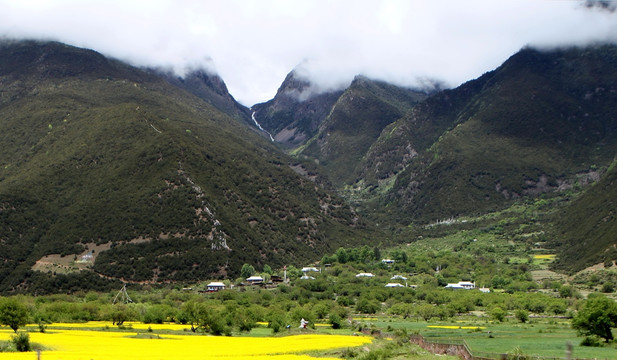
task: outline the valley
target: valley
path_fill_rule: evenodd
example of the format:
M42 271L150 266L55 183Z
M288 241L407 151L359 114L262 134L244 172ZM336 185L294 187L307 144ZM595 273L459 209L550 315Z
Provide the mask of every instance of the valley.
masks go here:
M617 155L617 69L617 46L608 45L542 50L524 47L497 68L454 88L407 88L359 75L344 89L321 92L299 72L291 71L272 100L248 108L234 101L222 79L211 71L195 70L182 77L160 69L137 68L92 51L54 42L25 41L0 43L0 280L1 306L23 306L28 334L57 323L112 322L113 332L130 330L116 324L180 324L194 335L263 336L366 333L375 336L366 347L330 350L319 355L350 358L403 358L409 353L432 357L410 342L415 334L438 341L465 340L475 353L563 357L565 342L573 343L575 355L592 358L612 358L615 350L610 319L607 332L598 333L586 326L595 303L614 304L617 282L615 159ZM132 302L115 302L118 289L128 289ZM535 338L554 338L546 350L536 343ZM0 349L12 349L14 341L5 336ZM302 318L310 323L306 333L296 329ZM225 290L207 291L210 281ZM472 290L451 290L456 283ZM260 276L256 284L246 278Z

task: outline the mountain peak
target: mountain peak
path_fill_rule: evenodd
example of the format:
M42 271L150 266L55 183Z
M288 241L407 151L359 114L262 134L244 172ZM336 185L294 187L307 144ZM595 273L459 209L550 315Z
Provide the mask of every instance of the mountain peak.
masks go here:
M272 100L261 104L257 104L252 107L256 121L273 136L276 141L290 147L296 147L311 138L327 115L332 105L336 102L342 91L330 91L321 89L301 74L298 69L293 69L286 77Z
M288 74L279 88L275 97L283 98L287 98L292 101L299 102L305 101L319 94L317 86L301 75L297 69L294 69Z

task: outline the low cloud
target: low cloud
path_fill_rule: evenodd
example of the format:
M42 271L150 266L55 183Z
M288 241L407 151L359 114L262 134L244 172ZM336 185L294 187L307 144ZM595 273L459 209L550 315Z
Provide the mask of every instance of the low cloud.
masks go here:
M271 99L288 72L299 64L303 76L314 82L314 92L346 86L358 74L407 86L421 87L429 79L438 79L448 86L456 86L498 66L519 49L527 45L543 47L586 44L592 42L615 42L617 38L617 14L611 1L553 1L519 0L420 1L398 0L331 1L327 0L303 1L271 0L253 1L147 0L121 1L38 0L26 1L0 0L0 36L49 39L89 48L136 65L170 68L180 74L191 68L203 67L219 73L236 99L248 106Z

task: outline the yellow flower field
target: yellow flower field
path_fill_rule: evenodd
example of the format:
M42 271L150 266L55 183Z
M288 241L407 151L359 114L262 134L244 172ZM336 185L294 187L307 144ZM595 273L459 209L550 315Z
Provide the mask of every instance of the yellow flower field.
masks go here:
M535 254L537 255L533 255L534 260L535 259L542 260L553 260L557 257L556 256L555 254Z
M190 325L184 324L167 323L161 324L146 324L139 322L126 322L122 325L127 328L131 328L137 330L147 330L149 327L153 330L168 330L181 331L190 329ZM112 328L116 326L107 321L89 321L91 322L77 323L54 323L46 325L47 329L67 328L74 329L91 329L95 330L99 329L103 329L107 327ZM38 325L31 325L35 328L38 329Z
M41 360L108 360L131 360L184 359L197 358L205 360L222 358L255 360L266 359L315 359L309 356L300 354L310 351L360 346L372 342L370 337L335 335L298 335L283 337L223 337L196 335L160 335L160 340L152 333L141 333L141 338L135 337L137 333L108 331L63 329L57 324L51 324L46 333L30 332L30 340L51 350L41 352ZM36 359L36 354L31 353L0 353L0 360ZM0 340L8 340L13 332L4 328L0 332ZM76 327L75 324L67 324L66 327ZM87 323L91 328L93 323Z

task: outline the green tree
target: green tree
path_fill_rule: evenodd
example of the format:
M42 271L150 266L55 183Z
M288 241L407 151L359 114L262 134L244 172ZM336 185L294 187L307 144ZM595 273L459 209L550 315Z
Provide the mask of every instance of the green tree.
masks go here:
M112 324L122 326L125 321L136 320L136 313L131 309L124 304L115 304L112 311L111 316Z
M524 323L528 321L529 319L529 312L523 309L519 309L515 311L515 316L520 322Z
M313 314L314 314L317 319L325 319L327 316L330 310L330 306L324 302L320 302L320 303L315 304L312 309Z
M246 263L242 266L241 271L241 277L246 279L252 276L256 273L255 268L251 265Z
M341 247L336 252L336 257L338 262L342 264L346 263L349 259L349 257L348 253L346 249Z
M416 309L416 314L420 317L426 321L428 321L435 316L437 316L437 312L436 307L430 304L426 304L419 305Z
M402 303L396 303L387 311L391 314L398 315L403 317L403 319L406 319L412 316L414 312L414 307L413 305L409 303L405 303L401 302Z
M273 271L270 265L266 264L265 264L263 268L263 272L267 274L272 275L273 273Z
M28 310L24 304L13 298L4 298L0 300L0 324L8 326L16 333L17 333L18 328L27 324L29 317Z
M569 298L574 296L575 294L574 288L572 286L564 285L560 287L559 292L560 297L565 298Z
M356 311L360 313L369 314L374 314L378 311L379 311L381 307L379 303L375 300L369 300L365 298L360 298L356 304Z
M614 300L610 299L603 295L599 294L591 294L574 318L572 322L572 327L578 331L580 335L590 336L594 335L603 338L607 342L613 340L612 328L617 327L617 304Z
M280 330L284 329L286 324L285 319L284 313L280 310L277 309L270 312L271 313L267 316L268 326L272 329L273 333L278 333Z
M381 259L381 252L379 248L380 247L374 247L373 250L373 259L376 261L380 261Z
M332 313L329 315L328 322L331 324L333 329L339 329L342 327L343 321L339 314L335 313Z
M198 302L194 300L190 300L182 305L181 316L185 321L191 325L191 329L194 333L202 325L206 323L209 316L208 310L204 303Z
M506 311L499 307L493 307L490 311L490 316L496 320L500 322L503 322L505 318L506 314Z

